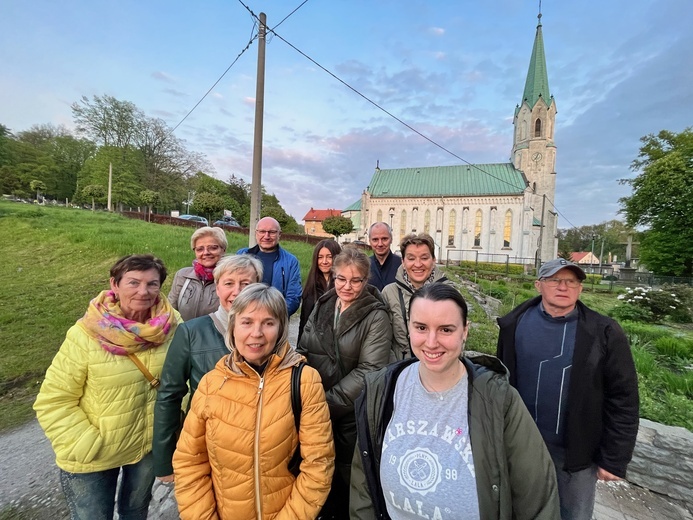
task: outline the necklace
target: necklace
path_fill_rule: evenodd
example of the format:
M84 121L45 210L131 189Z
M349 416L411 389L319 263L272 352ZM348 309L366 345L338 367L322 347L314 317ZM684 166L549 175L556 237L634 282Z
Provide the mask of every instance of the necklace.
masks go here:
M446 395L458 384L466 372L463 364L459 362L456 369L457 373L454 375L452 384L450 384L445 388L438 390L429 382L425 382L421 372L421 368L419 368L419 379L422 386L427 393L432 393L436 395L440 401L444 400Z

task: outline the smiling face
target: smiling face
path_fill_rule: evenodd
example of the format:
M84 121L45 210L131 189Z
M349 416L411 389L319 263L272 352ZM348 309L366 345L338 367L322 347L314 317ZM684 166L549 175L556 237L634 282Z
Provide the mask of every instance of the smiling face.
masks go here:
M243 288L258 281L256 273L249 268L244 270L238 270L222 274L216 284L216 290L221 306L228 312L233 302L240 293Z
M119 283L116 283L114 278L110 278L110 285L120 303L121 310L125 318L144 323L148 317L151 308L155 305L160 293L160 273L155 269L151 269L144 271L128 271L122 277Z
M225 251L218 243L214 237L210 236L203 236L196 240L194 250L197 261L206 268L214 268L225 252Z
M403 268L407 273L408 277L415 289L423 286L424 282L429 278L435 265L435 258L431 253L427 245L423 244L412 244L407 246L402 259Z
M369 241L376 257L381 264L384 262L390 252L390 247L392 242L392 238L386 225L382 224L376 224L371 228L369 235Z
M546 312L553 317L559 317L564 316L571 312L575 307L583 288L578 278L572 269L564 268L555 273L546 280L542 279L535 281L535 287L542 296L542 303ZM575 286L569 288L568 283ZM556 282L558 286L552 287Z
M270 217L265 217L259 220L255 231L257 244L262 252L271 252L277 249L281 233L279 223L274 219Z
M412 352L421 362L420 369L431 375L445 376L457 371L458 361L468 334L468 325L464 323L460 307L452 300L433 301L423 298L416 298L411 306L409 329Z
M267 308L253 304L237 315L234 322L233 334L235 347L239 353L248 363L258 366L263 364L273 354L279 335L280 323L278 319L271 314Z
M333 262L333 258L332 254L328 248L322 247L318 253L317 262L318 268L322 274L327 277L331 276L331 271Z

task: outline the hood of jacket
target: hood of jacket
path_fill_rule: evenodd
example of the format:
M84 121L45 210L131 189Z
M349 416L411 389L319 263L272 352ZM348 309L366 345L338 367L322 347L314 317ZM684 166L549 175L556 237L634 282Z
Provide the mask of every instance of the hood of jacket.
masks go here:
M395 279L395 283L400 287L409 292L413 294L414 291L410 285L405 281L404 276L404 266L401 264L396 273ZM444 273L439 269L437 265L434 265L433 270L433 279L431 283L434 283L440 281L446 281L447 279Z
M284 345L277 347L268 360L264 373L270 370L281 370L298 365L301 361L305 362L305 357L296 352L294 348L287 342ZM238 376L251 376L257 372L243 359L236 348L231 353L221 358L217 363L215 369Z

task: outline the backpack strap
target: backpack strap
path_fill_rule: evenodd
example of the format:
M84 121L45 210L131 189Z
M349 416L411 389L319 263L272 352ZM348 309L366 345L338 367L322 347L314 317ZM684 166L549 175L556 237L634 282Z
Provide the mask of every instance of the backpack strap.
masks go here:
M407 343L409 346L409 353L411 357L410 337L408 327L408 321L407 310L404 301L402 290L398 286L397 288L402 316L407 339ZM405 355L406 358L406 352Z
M305 362L301 362L296 366L292 367L291 386L291 399L292 409L294 416L294 420L297 433L299 432L300 424L300 418L302 411L301 389L300 384L302 370L305 365Z
M300 427L300 418L302 411L301 386L301 374L306 362L300 362L299 364L292 367L291 382L291 405L294 417L295 426L297 434L298 435ZM289 471L297 477L300 472L300 464L302 460L300 453L300 441L288 465Z

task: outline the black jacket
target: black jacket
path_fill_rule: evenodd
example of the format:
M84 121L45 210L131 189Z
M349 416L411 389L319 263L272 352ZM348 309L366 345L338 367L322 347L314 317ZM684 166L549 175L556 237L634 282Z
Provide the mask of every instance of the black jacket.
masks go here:
M639 398L636 372L627 337L619 325L612 319L593 311L578 300L578 321L568 397L568 402L564 443L566 453L564 469L568 471L577 471L587 468L593 463L615 475L624 479L627 465L631 459L638 431L639 417ZM540 303L542 297L536 297L520 305L508 314L498 319L500 330L496 355L510 369L510 384L516 386L516 373L515 331L519 319L527 309Z

